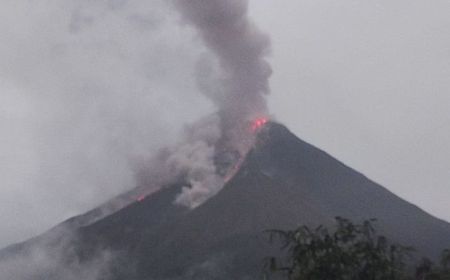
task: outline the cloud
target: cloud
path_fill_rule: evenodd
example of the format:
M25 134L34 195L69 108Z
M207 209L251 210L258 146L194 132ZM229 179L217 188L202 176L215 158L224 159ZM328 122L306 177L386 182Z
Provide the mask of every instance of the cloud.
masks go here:
M45 279L66 280L74 280L78 279L91 280L103 279L108 276L111 270L113 262L117 259L119 255L108 250L104 249L93 252L89 257L83 260L76 254L73 244L76 244L76 236L73 232L61 227L44 238L35 239L33 245L27 244L22 247L11 247L6 249L6 255L0 256L0 275L1 279L20 280Z
M194 71L198 56L206 52L200 41L194 38L192 30L179 25L179 17L165 1L95 1L53 0L38 2L6 0L0 4L0 33L4 37L0 46L0 125L2 129L0 144L0 176L2 180L0 191L0 212L5 213L1 217L0 247L37 234L64 219L87 210L136 185L134 167L137 158L149 158L163 145L170 144L183 126L212 110L211 104L197 92Z

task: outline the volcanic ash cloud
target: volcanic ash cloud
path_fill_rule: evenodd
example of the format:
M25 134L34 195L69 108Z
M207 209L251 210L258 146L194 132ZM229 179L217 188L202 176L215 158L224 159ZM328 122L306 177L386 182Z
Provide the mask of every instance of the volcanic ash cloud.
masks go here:
M271 74L271 69L265 58L269 51L270 45L269 38L257 29L255 25L248 19L248 0L179 0L175 2L185 22L195 28L197 32L211 52L215 55L217 62L217 67L199 67L197 78L201 91L218 107L222 120L225 129L230 129L256 117L267 114L267 107L264 96L269 93L269 85L268 81ZM215 68L217 72L214 78L204 72Z
M252 145L254 136L249 126L249 121L268 115L265 95L269 93L269 85L268 81L271 74L271 69L265 58L269 51L270 45L269 38L259 30L248 18L248 0L176 0L175 5L179 11L185 23L194 28L214 57L206 57L200 60L198 64L196 77L199 88L217 107L219 119L217 125L221 135L214 141L207 141L200 138L182 145L172 157L172 165L180 166L186 168L187 180L190 186L184 188L181 194L177 197L176 202L190 207L195 207L220 190L224 180L218 173L218 168L214 160L221 156L228 157L236 153L235 162L228 167L233 170ZM194 165L190 159L195 159ZM188 161L192 165L185 165Z

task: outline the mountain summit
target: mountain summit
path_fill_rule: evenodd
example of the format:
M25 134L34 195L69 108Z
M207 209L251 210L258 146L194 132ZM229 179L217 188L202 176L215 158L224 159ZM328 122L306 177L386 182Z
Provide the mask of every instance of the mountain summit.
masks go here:
M340 216L356 221L373 218L377 219L377 229L393 241L415 247L421 255L436 257L440 250L450 246L450 224L436 218L398 197L379 185L320 150L296 137L284 126L270 121L260 129L256 142L237 172L227 183L219 193L194 209L189 209L174 203L175 197L181 190L183 184L173 184L136 201L109 215L88 219L92 214L76 217L63 224L72 226L59 226L43 235L0 251L0 277L5 270L3 265L45 249L51 257L55 250L63 251L52 264L36 265L24 277L11 279L42 279L37 276L44 276L48 279L68 279L66 265L71 273L86 264L90 267L99 264L98 256L108 255L100 259L109 266L96 271L95 278L84 279L260 279L263 258L277 253L277 248L267 242L267 236L263 231L269 229L291 229L303 224L312 225L333 225L335 216Z

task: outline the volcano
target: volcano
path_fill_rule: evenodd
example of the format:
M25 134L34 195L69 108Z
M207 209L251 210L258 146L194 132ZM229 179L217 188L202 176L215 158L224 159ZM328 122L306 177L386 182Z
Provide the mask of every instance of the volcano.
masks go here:
M420 255L435 258L442 249L450 246L450 224L431 216L414 205L405 201L369 179L320 150L296 137L283 125L267 121L259 130L255 144L241 164L239 170L227 182L220 192L193 210L173 202L184 184L174 183L116 210L107 205L119 203L117 199L103 207L67 221L40 236L6 248L0 251L0 273L9 273L7 279L73 279L66 276L85 266L91 268L100 262L92 261L104 252L108 252L107 266L97 271L94 278L76 276L80 279L137 279L261 279L263 259L278 252L278 247L270 244L264 231L270 229L293 229L300 225L333 225L335 216L340 216L356 221L373 218L377 218L376 229L393 241L415 247ZM42 250L52 260L19 266L14 260L38 254L43 255ZM124 197L131 197L146 186L142 186Z

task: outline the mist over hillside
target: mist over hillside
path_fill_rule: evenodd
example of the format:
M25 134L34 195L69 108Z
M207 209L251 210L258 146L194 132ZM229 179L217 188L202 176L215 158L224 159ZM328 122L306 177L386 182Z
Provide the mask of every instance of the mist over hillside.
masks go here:
M413 246L417 249L417 256L427 256L433 259L437 258L441 250L450 244L450 224L436 218L396 196L384 188L320 150L296 137L285 127L276 123L268 123L259 131L254 145L235 174L216 195L194 208L177 203L176 199L187 182L182 177L158 191L141 198L137 198L121 209L100 219L88 219L84 216L76 217L43 235L0 251L0 272L12 279L34 279L38 276L48 279L69 279L64 275L89 275L90 279L255 279L261 276L264 257L280 254L277 246L271 246L264 231L270 229L291 229L301 225L316 226L321 225L334 226L334 216L342 216L358 221L377 217L377 230L393 241ZM33 264L25 269L20 265L26 261ZM32 278L9 276L25 274ZM136 190L135 195L139 195L145 188Z

